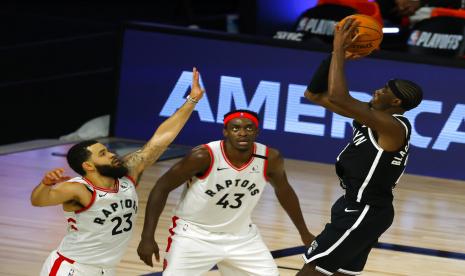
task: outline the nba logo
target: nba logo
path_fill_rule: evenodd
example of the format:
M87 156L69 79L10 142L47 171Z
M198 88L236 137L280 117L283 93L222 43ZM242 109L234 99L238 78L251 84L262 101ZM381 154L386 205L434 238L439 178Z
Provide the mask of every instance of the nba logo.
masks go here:
M259 168L259 166L258 165L254 165L252 168L251 174L252 173L260 173Z
M421 32L417 30L415 31L413 31L410 36L407 42L408 45L412 45L415 46L417 41L420 36Z

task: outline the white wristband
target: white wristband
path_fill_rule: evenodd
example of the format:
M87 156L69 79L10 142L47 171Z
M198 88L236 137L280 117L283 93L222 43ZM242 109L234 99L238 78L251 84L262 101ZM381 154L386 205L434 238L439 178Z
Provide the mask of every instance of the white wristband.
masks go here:
M198 102L198 100L196 100L189 95L186 97L186 100L194 104L197 104Z

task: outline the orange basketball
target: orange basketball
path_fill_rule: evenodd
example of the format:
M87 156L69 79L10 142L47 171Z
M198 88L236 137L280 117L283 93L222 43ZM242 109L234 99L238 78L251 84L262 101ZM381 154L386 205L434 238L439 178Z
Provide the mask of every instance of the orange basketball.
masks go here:
M352 18L361 23L357 28L357 32L360 36L348 47L347 51L351 53L363 56L369 55L373 50L378 49L381 42L383 38L382 26L377 20L370 16L361 14L355 14L346 17L338 23L338 26L342 27L347 19Z

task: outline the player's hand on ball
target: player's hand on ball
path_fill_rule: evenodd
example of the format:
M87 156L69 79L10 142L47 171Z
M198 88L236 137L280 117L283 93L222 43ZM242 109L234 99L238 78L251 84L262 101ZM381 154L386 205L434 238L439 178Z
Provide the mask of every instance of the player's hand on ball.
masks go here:
M335 27L333 47L335 51L340 51L345 50L345 59L355 59L370 55L375 50L380 49L380 46L383 39L383 32L382 25L378 20L373 17L361 14L355 14L346 17L339 22Z
M338 24L335 28L334 35L334 39L333 44L334 50L341 49L341 48L345 50L358 38L357 30L357 26L361 23L357 22L354 18L348 18L344 23L343 25Z

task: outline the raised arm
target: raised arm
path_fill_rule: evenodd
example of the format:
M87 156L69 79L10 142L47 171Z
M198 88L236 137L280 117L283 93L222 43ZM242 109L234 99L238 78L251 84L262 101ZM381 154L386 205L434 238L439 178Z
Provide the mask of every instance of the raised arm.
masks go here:
M331 111L343 116L349 117L349 114L342 109L331 103L328 98L328 81L329 71L331 60L331 54L322 61L317 69L314 74L311 81L306 90L303 96L308 100L318 105L322 106Z
M151 191L147 203L143 229L139 246L137 250L141 260L149 266L153 266L152 257L153 253L155 256L157 261L159 261L159 249L154 237L159 218L165 206L167 198L170 192L178 187L194 176L203 174L209 167L211 160L208 150L203 145L195 148L179 162L177 163L162 176L159 179L154 187Z
M46 173L42 180L34 189L31 194L31 205L40 207L57 205L73 201L77 202L84 206L86 206L91 196L90 194L82 184L64 182L70 179L70 177L63 175L65 169L57 168Z
M376 132L378 136L382 141L382 148L389 150L397 150L403 143L403 138L405 138L405 128L389 113L374 109L367 103L359 101L351 96L347 87L344 69L345 61L346 49L354 39L356 28L359 25L352 19L348 19L342 27L336 25L333 44L333 52L330 66L328 86L328 100L332 105L360 123L367 126Z
M157 129L151 138L141 149L126 156L123 159L129 170L129 175L134 179L138 180L139 176L145 168L153 164L162 154L177 136L189 118L193 111L197 102L202 98L204 91L200 86L199 81L199 73L196 68L193 68L193 76L191 88L191 91L185 104L180 108L170 117L163 122Z
M270 148L268 159L268 168L267 175L278 199L281 205L287 213L299 232L304 245L309 246L315 237L309 232L302 214L298 198L295 192L289 183L286 174L284 167L284 160L278 151Z

